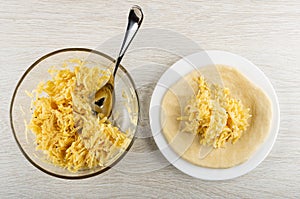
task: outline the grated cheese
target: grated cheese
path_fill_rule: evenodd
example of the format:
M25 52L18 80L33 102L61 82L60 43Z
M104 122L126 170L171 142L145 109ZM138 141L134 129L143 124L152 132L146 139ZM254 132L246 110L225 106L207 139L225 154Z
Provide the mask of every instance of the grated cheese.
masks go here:
M201 76L195 79L198 90L195 96L192 96L185 109L186 116L178 118L178 120L185 120L185 126L184 131L191 132L200 136L200 144L207 145L211 145L215 148L220 148L225 146L225 143L230 142L233 144L239 139L246 130L249 125L247 120L251 117L249 113L250 109L243 106L242 102L232 97L228 88L223 88L215 84L208 84L202 76Z
M92 111L92 99L96 91L104 85L108 80L110 73L108 70L101 70L97 67L87 68L81 60L71 59L70 63L75 64L74 70L67 69L67 61L60 70L53 68L49 69L52 79L46 82L40 82L34 92L28 95L32 97L32 104L34 109L31 120L28 127L36 136L37 150L42 150L48 155L48 159L54 164L66 168L71 171L75 172L82 169L106 166L115 156L122 149L127 146L130 141L127 134L122 132L116 127L112 125L108 118L104 117L100 114L96 115Z

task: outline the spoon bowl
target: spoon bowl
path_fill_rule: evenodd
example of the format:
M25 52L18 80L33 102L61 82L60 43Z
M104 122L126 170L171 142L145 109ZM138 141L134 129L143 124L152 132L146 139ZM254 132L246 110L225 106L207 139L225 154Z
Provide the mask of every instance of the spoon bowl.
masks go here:
M130 10L128 18L128 23L123 42L118 56L116 60L115 66L113 71L108 82L95 93L94 106L94 111L101 114L106 117L110 117L114 103L114 78L123 57L125 53L132 41L140 27L141 24L143 20L143 13L140 7L136 5L130 9Z

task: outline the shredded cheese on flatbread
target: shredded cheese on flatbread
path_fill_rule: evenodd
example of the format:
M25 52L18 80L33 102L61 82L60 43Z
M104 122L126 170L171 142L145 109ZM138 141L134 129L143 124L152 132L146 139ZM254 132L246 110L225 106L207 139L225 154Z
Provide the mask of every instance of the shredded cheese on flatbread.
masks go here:
M125 148L128 144L130 140L127 134L122 132L116 127L114 127L108 119L100 114L93 113L91 101L96 91L104 85L108 80L110 73L109 71L100 70L99 67L95 67L89 68L84 65L84 62L75 59L69 62L75 65L74 70L68 69L65 62L63 68L59 70L53 68L48 71L53 79L38 84L37 89L30 95L32 98L32 104L34 109L31 120L28 127L36 136L37 150L42 150L47 154L49 161L56 165L66 168L71 171L75 172L82 169L93 168L97 166L103 167L110 162L121 149Z
M247 120L251 117L249 113L250 109L243 106L242 102L232 97L228 88L223 88L215 84L208 84L202 76L201 76L195 79L198 87L196 95L192 96L185 109L186 116L178 118L180 120L185 120L185 126L184 131L193 133L199 135L201 144L206 145L211 145L215 148L220 148L225 146L225 143L230 142L233 144L239 139L246 130L249 125Z

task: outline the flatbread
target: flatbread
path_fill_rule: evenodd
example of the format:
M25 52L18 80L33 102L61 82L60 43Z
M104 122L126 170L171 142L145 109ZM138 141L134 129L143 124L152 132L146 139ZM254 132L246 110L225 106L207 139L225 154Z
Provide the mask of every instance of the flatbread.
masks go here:
M265 93L253 83L248 80L244 75L232 67L218 65L214 67L206 67L192 72L174 84L166 93L162 101L161 120L163 134L173 150L182 158L193 164L204 167L213 168L229 168L240 164L249 159L269 135L271 119L272 119L272 110L271 101ZM207 80L218 84L223 83L224 87L229 88L231 95L235 98L240 99L245 107L250 109L249 113L253 116L248 120L249 126L240 139L235 144L227 143L224 148L214 149L204 158L199 158L199 151L201 146L199 141L199 137L187 132L181 132L185 122L177 121L177 118L183 115L184 108L191 96L197 92L197 85L192 79L202 74Z

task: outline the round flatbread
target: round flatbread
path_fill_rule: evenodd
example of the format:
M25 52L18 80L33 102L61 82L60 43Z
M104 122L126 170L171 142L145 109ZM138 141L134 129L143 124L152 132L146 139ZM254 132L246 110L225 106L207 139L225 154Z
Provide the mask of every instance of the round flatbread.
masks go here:
M245 76L235 69L227 66L219 66L206 67L193 71L173 85L166 93L162 101L161 121L163 134L173 150L182 158L196 165L212 168L227 168L235 166L244 162L250 158L267 137L269 133L272 116L272 109L271 102L265 93L253 83L248 80ZM249 126L240 139L235 144L227 143L224 148L214 149L204 158L199 158L199 153L201 146L199 141L199 137L187 132L182 132L184 125L184 121L178 121L178 118L184 114L184 109L192 95L197 92L197 84L192 80L199 75L203 75L209 82L220 84L230 89L231 96L242 101L244 107L251 109L249 113L253 116L248 119Z

